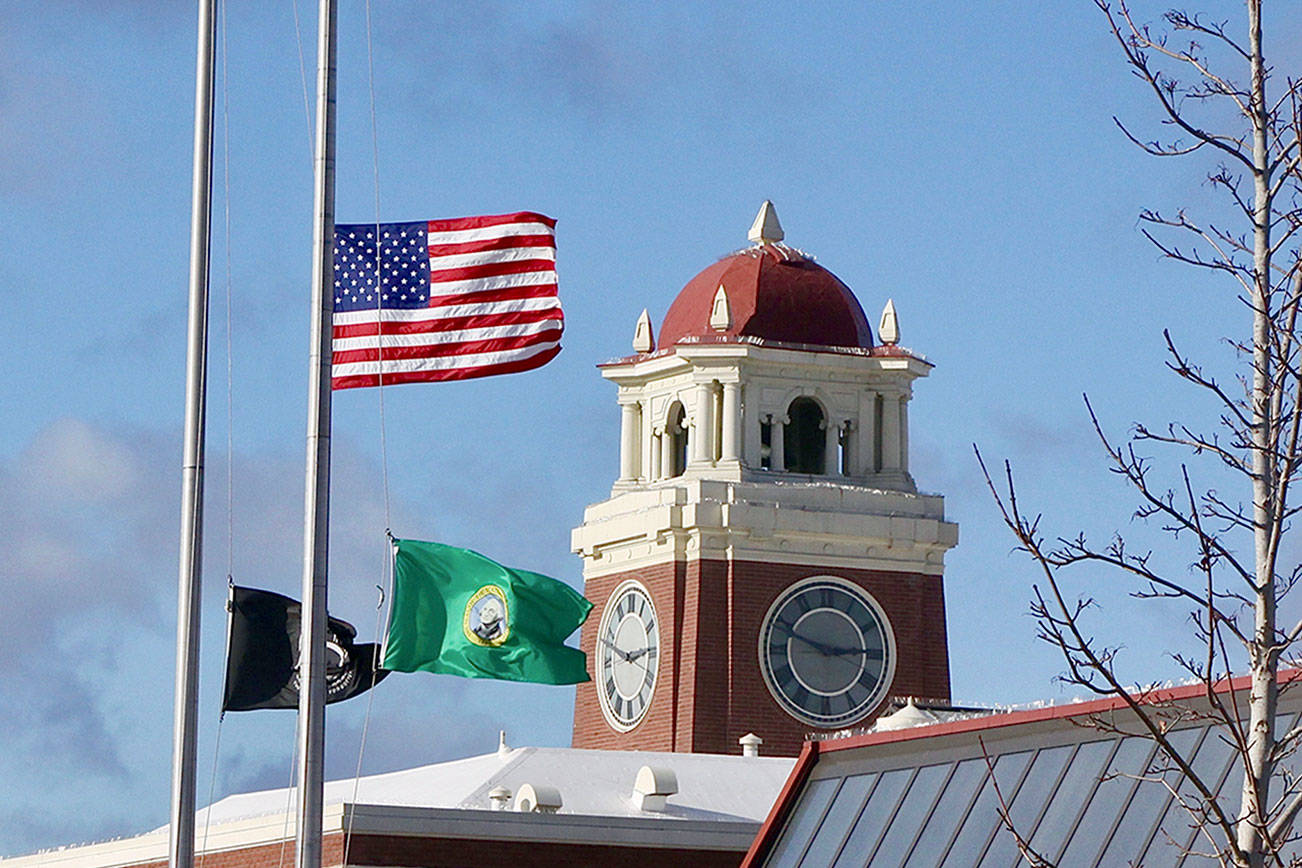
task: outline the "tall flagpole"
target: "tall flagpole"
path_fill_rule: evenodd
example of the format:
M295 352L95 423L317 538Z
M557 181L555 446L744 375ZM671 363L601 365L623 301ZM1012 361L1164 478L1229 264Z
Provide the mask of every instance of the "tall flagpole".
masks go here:
M183 455L176 661L169 864L173 868L193 868L195 846L196 772L203 498L208 311L212 131L216 0L199 0L193 151L188 324L187 328L186 409Z
M296 863L299 868L321 868L322 857L325 674L330 456L332 338L335 127L335 46L336 0L319 0L319 20L314 173L314 217L310 367L307 440L304 552L299 670L298 765L299 814L296 832Z

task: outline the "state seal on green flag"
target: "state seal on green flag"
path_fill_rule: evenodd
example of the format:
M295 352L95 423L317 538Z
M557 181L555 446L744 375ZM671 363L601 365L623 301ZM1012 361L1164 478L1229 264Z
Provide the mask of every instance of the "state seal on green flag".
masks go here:
M467 639L476 644L486 647L495 647L501 645L509 638L510 632L509 610L505 591L496 585L490 584L482 587L472 595L466 607L463 622L463 630Z
M404 672L424 671L461 676L554 684L573 684L590 680L583 651L566 645L565 641L586 619L593 605L567 584L538 573L506 567L474 551L437 543L396 538L394 546L394 586L383 653L382 669Z

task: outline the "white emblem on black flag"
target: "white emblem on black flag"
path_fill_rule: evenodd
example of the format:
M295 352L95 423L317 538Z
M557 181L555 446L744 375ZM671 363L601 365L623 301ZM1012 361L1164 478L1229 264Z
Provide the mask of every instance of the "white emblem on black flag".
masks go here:
M238 711L265 708L297 708L299 693L298 665L301 606L299 602L274 592L232 585L229 607L231 615L223 711ZM329 617L327 632L327 702L342 701L365 691L387 675L387 671L377 669L378 646L371 643L355 644L356 629L345 621Z

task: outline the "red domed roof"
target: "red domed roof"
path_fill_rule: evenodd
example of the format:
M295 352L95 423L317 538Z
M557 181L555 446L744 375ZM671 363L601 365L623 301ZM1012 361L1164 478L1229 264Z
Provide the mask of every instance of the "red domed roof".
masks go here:
M665 350L684 338L703 336L723 338L747 336L777 342L808 345L869 348L873 346L870 324L853 292L833 274L792 248L779 244L761 244L726 257L707 268L686 284L667 312L657 336L657 347ZM731 323L727 329L715 329L710 324L713 302L721 284L728 298Z

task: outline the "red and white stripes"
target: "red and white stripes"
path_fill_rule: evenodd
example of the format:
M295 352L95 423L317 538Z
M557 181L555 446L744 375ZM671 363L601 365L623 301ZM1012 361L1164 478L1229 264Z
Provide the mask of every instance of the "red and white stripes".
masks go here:
M528 370L545 364L559 352L563 325L555 267L554 220L533 212L428 221L430 296L426 308L383 308L337 312L333 320L332 388L340 389L398 383L462 379Z

